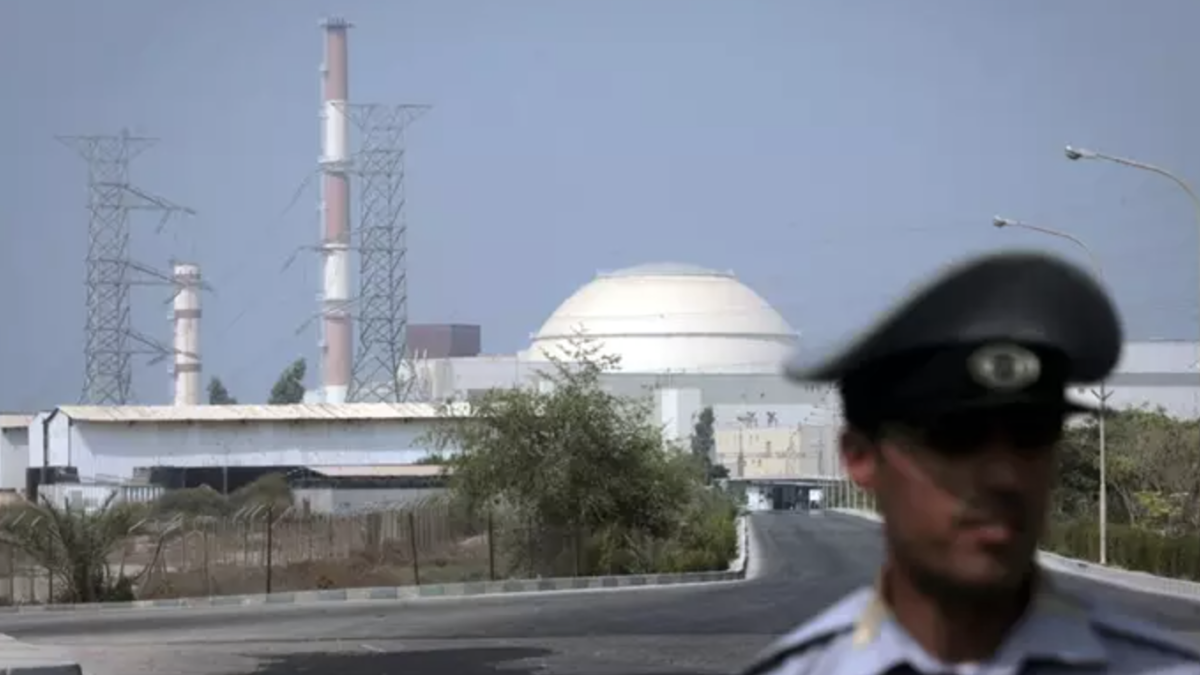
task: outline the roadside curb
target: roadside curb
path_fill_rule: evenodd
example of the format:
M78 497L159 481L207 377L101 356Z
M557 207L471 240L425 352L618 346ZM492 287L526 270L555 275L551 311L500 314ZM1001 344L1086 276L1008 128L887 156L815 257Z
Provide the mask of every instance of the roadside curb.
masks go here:
M20 642L9 636L0 634L0 675L83 675L82 667L73 659L62 655L57 649Z
M227 608L244 606L291 605L370 601L394 601L576 591L596 591L741 581L745 579L749 555L750 528L747 516L739 516L738 556L727 571L664 574L522 579L434 584L415 586L377 587L182 598L111 603L0 606L0 615L66 612L94 613L130 610L162 609ZM2 652L0 650L0 675L4 675Z
M749 552L749 517L744 514L738 516L735 524L737 531L737 555L733 561L729 565L728 572L745 574L747 567Z

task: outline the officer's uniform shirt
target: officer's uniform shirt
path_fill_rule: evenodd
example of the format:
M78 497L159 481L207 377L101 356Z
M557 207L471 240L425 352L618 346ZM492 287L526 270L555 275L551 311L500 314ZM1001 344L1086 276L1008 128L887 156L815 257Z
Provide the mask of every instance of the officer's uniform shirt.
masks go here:
M862 588L776 642L744 675L1190 675L1200 674L1200 650L1163 630L1115 610L1089 605L1054 588L1046 579L1024 618L1016 625L992 658L976 664L945 664L927 653L895 620L876 588Z

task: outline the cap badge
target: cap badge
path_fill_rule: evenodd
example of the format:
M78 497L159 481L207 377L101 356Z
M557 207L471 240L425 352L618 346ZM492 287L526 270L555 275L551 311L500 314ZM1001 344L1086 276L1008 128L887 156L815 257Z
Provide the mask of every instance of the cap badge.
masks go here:
M972 378L979 384L986 388L997 391L1017 391L1034 383L1039 379L1041 372L1041 364L1038 356L1028 349L1014 344L995 344L982 347L969 356L967 365Z

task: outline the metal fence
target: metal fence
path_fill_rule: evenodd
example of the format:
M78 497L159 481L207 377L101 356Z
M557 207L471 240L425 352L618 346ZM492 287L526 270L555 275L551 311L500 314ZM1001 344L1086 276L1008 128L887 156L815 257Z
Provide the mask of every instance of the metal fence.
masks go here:
M276 514L262 507L226 517L168 516L144 522L136 535L127 536L109 559L110 575L122 574L134 579L137 599L146 599L375 586L390 586L495 579L507 574L506 562L497 558L493 518L467 518L444 503L436 502L407 508L334 515L303 513L295 508ZM0 604L44 603L62 596L63 580L51 578L46 569L8 545L0 544Z
M150 516L142 520L115 546L107 561L109 579L130 578L131 587L98 600L141 600L370 587L389 587L507 579L699 571L726 568L731 553L714 544L711 550L685 550L680 543L610 527L591 532L580 529L554 527L504 511L469 517L446 498L434 498L420 504L397 507L378 506L355 513L314 513L304 507L275 510L261 506L241 509L236 515L206 516L162 512L162 503L144 505ZM64 574L81 572L60 568L56 575L12 545L0 543L0 604L32 604L73 602Z

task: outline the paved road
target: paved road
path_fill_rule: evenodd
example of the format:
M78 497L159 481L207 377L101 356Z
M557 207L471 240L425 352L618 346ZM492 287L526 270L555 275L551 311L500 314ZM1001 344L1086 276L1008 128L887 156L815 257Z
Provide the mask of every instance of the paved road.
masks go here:
M439 600L398 603L360 603L331 606L128 612L102 615L35 615L0 617L0 631L25 640L64 645L74 651L94 675L256 675L363 675L380 673L480 675L500 672L518 675L706 675L733 671L776 636L871 577L880 557L877 526L849 516L782 513L754 517L763 563L758 578L742 583L623 591ZM1200 632L1200 606L1109 589L1099 591L1112 600L1151 615L1178 630ZM1090 583L1065 578L1062 583L1096 592Z

